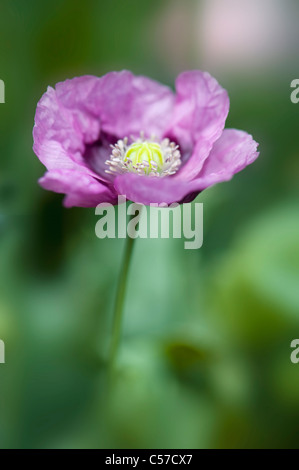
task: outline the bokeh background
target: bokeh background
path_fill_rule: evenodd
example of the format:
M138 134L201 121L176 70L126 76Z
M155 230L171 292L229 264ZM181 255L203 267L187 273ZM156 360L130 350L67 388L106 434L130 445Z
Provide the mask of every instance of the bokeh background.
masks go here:
M0 77L6 83L6 103L0 105L0 335L6 346L6 364L0 364L0 448L297 448L299 432L299 365L290 363L291 341L299 336L299 193L298 106L290 102L290 82L299 76L298 52L299 40L299 3L294 0L84 0L27 0L0 0ZM204 203L204 246L198 251L183 250L183 240L138 240L135 247L125 309L122 343L117 365L117 380L108 397L105 391L105 357L111 329L111 313L123 248L123 240L98 240L93 232L97 218L93 209L63 209L62 196L44 191L36 184L44 169L32 151L32 130L36 104L48 85L81 74L99 75L124 68L146 75L172 86L177 74L186 68L208 69L229 92L232 105L227 126L247 130L260 142L261 158L230 182L218 185L200 194L196 201Z

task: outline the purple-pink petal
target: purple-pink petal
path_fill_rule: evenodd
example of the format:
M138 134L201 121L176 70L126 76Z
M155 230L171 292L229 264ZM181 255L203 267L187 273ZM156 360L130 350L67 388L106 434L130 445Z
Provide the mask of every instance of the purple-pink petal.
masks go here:
M199 140L195 145L193 149L192 154L186 162L182 166L177 173L177 177L182 180L190 180L194 178L199 172L202 168L207 158L208 158L213 145L212 141L204 140Z
M202 190L213 184L231 179L233 175L244 169L248 165L252 163L258 157L259 153L257 150L258 145L249 134L243 131L232 129L225 129L220 138L216 141L208 158L203 165L202 169L194 180L194 184L198 184L198 189Z
M154 133L159 139L163 134L170 121L174 105L174 95L170 88L144 76L136 76L127 70L120 72L112 72L100 78L90 98L94 111L98 113L103 131L121 138L132 135L139 137L140 132L143 131L147 137Z
M182 73L176 80L176 101L173 116L167 133L180 144L182 152L191 155L182 173L188 177L192 176L194 167L200 168L212 147L213 143L219 138L224 128L229 109L229 99L227 93L211 75L206 72L195 70ZM201 144L207 151L204 153L199 151ZM195 146L197 151L192 152Z
M51 170L44 175L39 181L40 185L45 189L60 193L66 194L64 201L65 208L74 206L83 207L94 207L100 203L108 203L117 204L117 194L110 188L106 186L89 175L71 170Z
M163 203L170 204L182 200L188 192L188 188L191 184L186 181L180 180L176 177L170 177L158 178L138 175L133 173L128 173L117 176L114 181L114 187L118 193L127 197L126 199L149 206L152 203Z
M98 117L86 112L79 98L83 98L87 91L91 92L96 80L94 77L84 77L85 80L73 79L73 93L77 95L77 101L73 101L73 107L67 107L63 105L58 97L57 91L50 87L38 103L35 118L35 125L33 131L34 144L33 148L40 160L48 170L65 169L69 169L78 170L90 174L94 174L87 165L83 158L85 143L91 142L97 139L100 132L100 122ZM69 85L70 80L64 83Z

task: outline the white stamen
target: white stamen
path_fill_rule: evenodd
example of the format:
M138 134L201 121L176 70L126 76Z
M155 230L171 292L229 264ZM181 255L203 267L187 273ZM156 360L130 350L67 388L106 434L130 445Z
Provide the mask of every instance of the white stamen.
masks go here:
M141 131L140 137L136 139L135 136L130 135L130 143L127 136L122 140L118 140L115 145L109 145L112 149L110 159L104 163L110 168L105 171L109 174L120 174L128 172L134 172L139 175L146 175L152 177L165 177L175 174L181 163L179 146L165 137L160 143L153 133L148 141L145 137L145 133ZM137 161L138 157L136 153L145 151L149 160L144 159L141 163ZM150 156L153 156L153 152L157 152L161 161L150 159ZM133 155L133 160L128 156L126 157L128 150L130 150L130 156ZM130 148L134 143L135 147ZM143 145L145 150L141 150Z

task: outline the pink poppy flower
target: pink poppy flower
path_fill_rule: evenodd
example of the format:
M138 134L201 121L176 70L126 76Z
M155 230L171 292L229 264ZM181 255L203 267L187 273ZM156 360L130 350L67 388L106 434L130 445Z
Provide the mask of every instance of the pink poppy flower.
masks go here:
M65 206L93 207L102 202L117 204L119 195L125 195L129 200L147 205L153 203L189 202L207 187L230 179L258 157L257 144L250 135L243 131L224 128L229 109L229 99L226 91L207 72L189 71L180 74L176 81L176 93L167 87L143 76L135 76L129 71L107 73L104 77L84 76L58 83L53 90L50 86L37 105L33 134L34 140L34 151L47 170L39 182L43 188L66 195L64 201Z

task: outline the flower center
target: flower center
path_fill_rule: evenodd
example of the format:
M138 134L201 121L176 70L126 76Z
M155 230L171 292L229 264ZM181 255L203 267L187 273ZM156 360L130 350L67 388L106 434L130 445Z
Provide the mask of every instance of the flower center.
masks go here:
M121 174L127 172L133 172L141 175L145 175L159 177L169 176L176 173L181 163L179 146L172 142L168 139L164 139L160 142L156 141L153 136L150 140L145 140L142 132L139 139L131 138L132 143L128 143L129 139L127 137L117 142L112 148L112 153L109 160L104 163L110 168L105 171L111 174Z
M164 158L163 153L161 147L158 143L145 141L139 143L135 142L129 146L127 150L124 158L124 162L131 162L133 167L139 164L143 164L145 170L148 172L155 168L160 171L164 163Z

